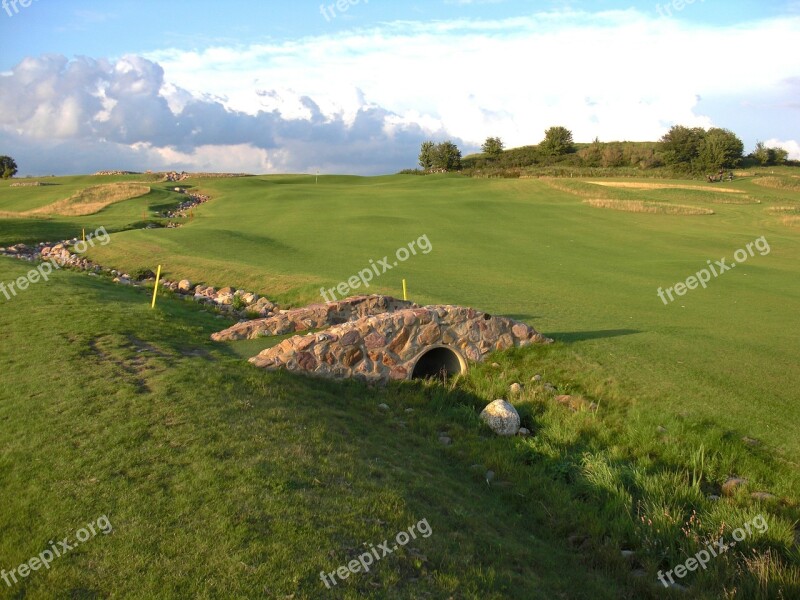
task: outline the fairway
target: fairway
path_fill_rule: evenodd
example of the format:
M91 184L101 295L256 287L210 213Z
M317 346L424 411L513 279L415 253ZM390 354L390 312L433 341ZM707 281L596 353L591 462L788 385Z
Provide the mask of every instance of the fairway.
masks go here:
M800 438L789 424L800 420L796 382L800 381L796 310L800 296L796 259L800 254L799 231L786 227L767 209L774 204L797 201L796 193L773 191L768 197L748 180L739 181L731 188L766 200L758 205L722 205L711 202L720 188L706 186L712 216L637 214L595 209L536 180L470 180L452 176L352 178L323 176L316 185L313 177L289 176L203 181L201 188L215 199L197 211L197 218L178 230L130 231L115 235L113 244L91 251L93 259L131 271L163 264L168 276L256 290L287 305L322 301L318 288L329 288L424 234L428 236L434 250L407 260L375 280L369 291L399 295L404 277L416 302L462 304L524 320L599 366L607 376L625 383L636 417L655 425L683 418L706 423L732 435L757 437L784 459L800 463ZM764 235L769 243L770 254L751 257L747 262L665 307L656 289L671 286L724 256L731 262L734 252ZM635 192L636 199L669 202L671 197L661 190ZM695 193L693 204L703 207L704 195ZM586 374L577 371L571 375L583 383ZM681 190L669 190L681 201Z

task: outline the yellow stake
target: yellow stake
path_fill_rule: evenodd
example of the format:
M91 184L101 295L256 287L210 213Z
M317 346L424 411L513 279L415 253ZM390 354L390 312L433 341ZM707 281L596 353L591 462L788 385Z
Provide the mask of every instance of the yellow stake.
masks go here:
M407 280L403 279L403 297L404 301L407 301L408 300L407 295L407 286L406 281Z
M86 241L85 228L83 228L82 231L82 239L84 242Z
M161 269L161 265L158 265L156 280L155 284L153 296L152 300L151 309L154 309L155 307L157 297L158 287L160 279Z

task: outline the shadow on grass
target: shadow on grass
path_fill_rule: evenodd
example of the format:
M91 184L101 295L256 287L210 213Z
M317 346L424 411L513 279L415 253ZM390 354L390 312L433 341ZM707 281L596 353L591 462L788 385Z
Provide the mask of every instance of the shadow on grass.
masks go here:
M625 329L618 329L614 330L583 331L573 332L547 332L547 336L552 338L558 342L571 343L599 339L619 337L638 334L643 332L639 330Z

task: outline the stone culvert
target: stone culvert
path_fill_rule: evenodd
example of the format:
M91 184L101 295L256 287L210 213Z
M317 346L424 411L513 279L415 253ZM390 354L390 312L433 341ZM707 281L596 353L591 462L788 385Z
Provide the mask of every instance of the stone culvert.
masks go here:
M545 344L553 342L526 324L507 318L494 316L470 308L454 306L428 306L404 308L364 317L332 327L324 332L293 337L249 360L256 366L269 369L284 369L333 378L354 378L371 381L400 380L466 372L468 361L481 362L491 352L535 344ZM316 317L314 328L322 320L324 306L308 308Z

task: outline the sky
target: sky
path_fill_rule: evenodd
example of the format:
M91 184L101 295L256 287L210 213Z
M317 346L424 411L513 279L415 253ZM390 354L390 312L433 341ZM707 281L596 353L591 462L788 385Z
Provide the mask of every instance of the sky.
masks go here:
M507 148L540 143L548 126L561 125L572 130L576 141L656 141L674 125L729 128L740 136L749 152L759 140L788 150L793 159L800 159L800 0L672 0L668 2L532 0L309 0L261 1L4 0L0 6L0 153L15 157L21 175L90 173L101 170L382 174L415 167L422 140L453 140L465 155L478 150L487 136L500 136Z

